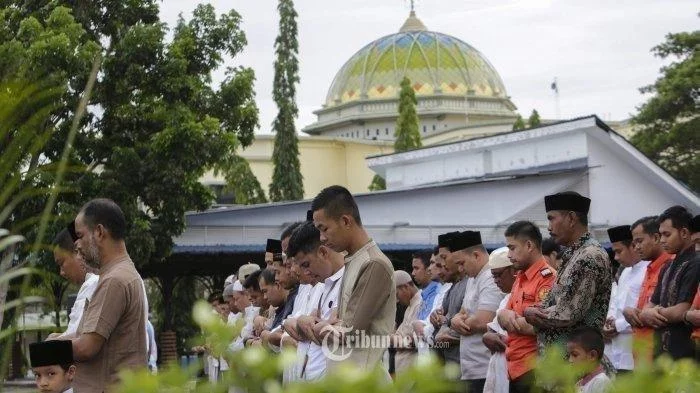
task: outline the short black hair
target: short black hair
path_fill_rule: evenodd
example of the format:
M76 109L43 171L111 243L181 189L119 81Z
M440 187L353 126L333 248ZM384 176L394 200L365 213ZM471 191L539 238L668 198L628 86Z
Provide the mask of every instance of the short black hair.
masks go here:
M258 279L264 279L266 283L266 284L270 285L275 283L275 274L272 270L268 269L262 269Z
M244 289L252 289L255 291L260 291L259 280L260 275L261 275L263 270L256 270L248 276L243 284Z
M529 221L517 221L512 224L506 229L505 233L505 237L525 238L533 242L535 246L539 249L541 249L542 243L542 235L540 229L533 223Z
M556 251L558 255L561 255L561 249L559 245L551 238L547 238L542 241L542 246L541 246L543 254L548 255Z
M302 222L295 222L286 227L282 233L280 237L280 240L290 237L296 228L297 228L304 223Z
M97 225L101 225L107 229L114 240L122 240L125 238L127 229L125 216L122 210L115 202L110 199L102 198L98 198L88 202L80 209L84 216L86 225L92 230Z
M641 218L636 221L630 226L633 231L637 226L641 226L645 234L652 235L659 233L659 221L658 216L649 216Z
M295 229L290 238L287 253L288 256L295 257L300 252L307 254L317 250L321 243L319 230L314 225L311 221L300 224L300 226Z
M61 249L69 252L73 252L74 248L74 243L72 238L68 229L62 229L54 238L52 242L53 245Z
M658 222L660 223L666 220L671 220L672 225L674 228L679 230L683 228L691 229L691 222L693 218L692 214L684 207L679 205L678 205L667 208L659 217Z
M224 301L223 296L221 292L217 292L210 294L207 300L208 303L212 303L215 301L217 301L219 303L223 303Z
M430 251L421 251L417 252L412 255L412 259L418 259L421 261L425 268L428 268L431 262L430 261L432 254Z
M604 351L604 340L601 332L597 329L590 327L583 327L576 330L570 334L567 341L575 344L581 346L584 350L589 351L595 350L597 353L597 358L598 360L602 359Z
M334 185L324 189L316 196L312 202L311 209L313 212L323 209L328 216L337 219L346 214L351 215L358 225L362 225L358 207L351 193L344 187L338 185Z

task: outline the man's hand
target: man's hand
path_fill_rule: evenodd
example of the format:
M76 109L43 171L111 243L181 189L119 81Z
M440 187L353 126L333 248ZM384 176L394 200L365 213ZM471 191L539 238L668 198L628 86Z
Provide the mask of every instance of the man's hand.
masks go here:
M618 335L618 333L615 326L615 322L614 318L608 318L605 322L601 333L602 333L603 338L607 341L611 340Z
M500 335L494 332L488 332L483 335L482 340L484 344L492 353L499 352L505 352L507 346L505 340L505 336Z
M466 336L471 334L471 330L467 323L467 314L461 311L453 317L450 324L451 329L458 333L458 334Z
M643 323L639 317L641 312L638 308L632 307L626 307L623 311L623 316L628 323L633 327L639 328L643 327Z
M640 319L644 325L657 329L664 327L668 322L666 318L659 312L659 307L658 306L654 307L649 307L642 310L640 314Z
M418 338L423 338L425 334L424 333L424 329L425 327L422 321L415 321L412 323L412 327L414 331L414 332Z
M321 320L311 315L305 315L307 316L302 316L297 319L296 327L298 332L299 332L301 337L307 340L311 341L315 341L313 329L315 324Z
M700 326L700 310L689 310L685 315L685 319L691 324L695 327L696 327Z
M454 343L459 342L459 338L458 338L451 334L451 333L450 329L443 329L436 335L435 340L435 342L446 343Z
M543 321L547 318L547 314L541 309L537 307L527 307L524 311L523 315L528 323L535 327L543 326Z
M267 322L267 318L260 316L256 316L253 321L254 333L255 335L259 337L262 333L263 330L265 330L265 325Z
M510 333L519 333L521 328L520 324L518 320L518 316L513 310L507 310L503 309L498 314L498 321L501 327L505 330Z
M438 308L430 314L430 322L436 329L443 325L446 321L446 317L444 315L442 308Z

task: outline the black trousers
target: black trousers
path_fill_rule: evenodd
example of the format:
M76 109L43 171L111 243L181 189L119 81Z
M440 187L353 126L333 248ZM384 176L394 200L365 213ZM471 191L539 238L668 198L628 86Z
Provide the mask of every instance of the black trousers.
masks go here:
M509 393L530 393L534 391L533 389L535 380L534 371L531 370L526 373L515 379L510 381L509 386Z
M464 380L465 385L467 390L467 393L483 393L485 383L486 379L477 379L473 380Z

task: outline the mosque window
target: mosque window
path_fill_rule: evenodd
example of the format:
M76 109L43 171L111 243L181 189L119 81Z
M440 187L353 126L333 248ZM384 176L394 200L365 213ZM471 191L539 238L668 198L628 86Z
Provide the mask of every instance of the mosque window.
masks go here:
M366 131L366 136L369 136L370 135L370 131L368 128Z
M389 128L386 128L385 131L385 135L387 135L388 137L389 133Z
M435 131L436 130L436 126L434 123L432 126L432 130Z
M423 133L426 133L427 131L427 127L425 124L423 127Z
M379 129L376 129L376 136L380 135L379 134Z

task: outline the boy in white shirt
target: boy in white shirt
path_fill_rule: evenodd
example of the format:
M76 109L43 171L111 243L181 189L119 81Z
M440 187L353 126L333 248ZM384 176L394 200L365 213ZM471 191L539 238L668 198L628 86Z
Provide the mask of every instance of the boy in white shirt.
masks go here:
M578 393L604 393L610 388L611 381L605 373L603 366L601 364L604 348L604 342L602 334L598 330L588 327L584 327L573 332L569 337L567 344L567 355L569 362L583 370L583 375L576 385Z

